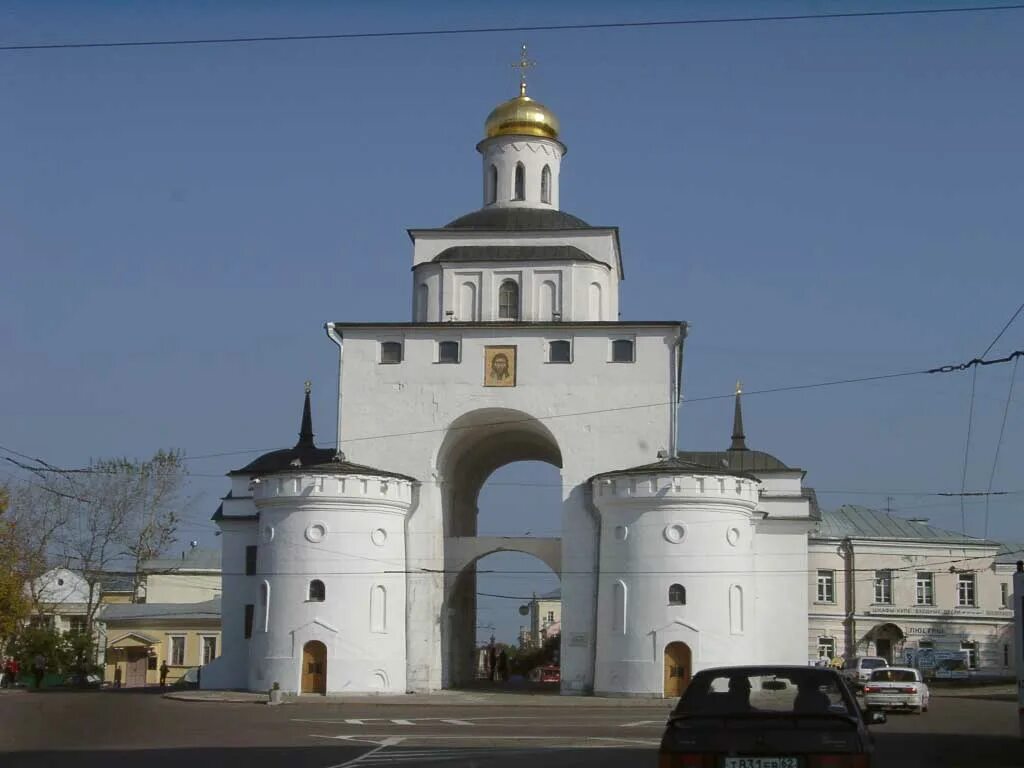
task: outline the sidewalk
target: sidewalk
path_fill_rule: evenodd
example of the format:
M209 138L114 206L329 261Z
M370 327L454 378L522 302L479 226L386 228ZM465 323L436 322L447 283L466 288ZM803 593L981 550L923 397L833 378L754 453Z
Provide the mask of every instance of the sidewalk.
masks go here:
M653 698L575 696L563 696L553 693L507 692L454 690L402 695L398 694L304 695L285 694L283 703L322 704L348 704L368 706L511 706L593 708L648 708L655 707L667 710L675 704L676 699ZM190 690L165 693L165 698L181 701L231 703L266 703L269 696L265 693L233 691Z

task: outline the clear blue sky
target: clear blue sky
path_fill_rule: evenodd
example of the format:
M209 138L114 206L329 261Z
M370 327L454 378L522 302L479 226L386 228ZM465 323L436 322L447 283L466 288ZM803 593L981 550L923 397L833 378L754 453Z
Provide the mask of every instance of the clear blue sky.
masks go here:
M334 440L335 349L321 331L324 321L408 319L411 251L404 228L439 225L480 205L479 161L474 149L489 109L515 92L514 61L524 34L213 46L0 53L0 268L0 444L67 466L110 455L144 456L167 446L195 455L290 445L296 439L303 380L313 379L318 440ZM558 112L569 151L562 172L562 207L593 223L620 226L627 278L622 287L623 319L685 319L692 324L685 360L686 393L693 397L731 392L737 377L754 389L926 367L979 355L1024 297L1024 188L1023 11L998 13L527 34L532 59L531 94ZM906 492L958 490L964 456L969 373L746 398L747 442L806 470L826 507L859 502L884 507L959 530L960 502ZM513 3L8 2L0 13L5 43L285 34L800 13L892 7L882 2ZM557 473L529 466L507 468L485 489L482 531L514 533L511 514L538 530L557 528L557 489L504 486L500 482L556 483ZM980 372L967 486L986 487L1011 371L1004 365ZM221 475L252 457L243 454L191 462L191 519L182 536L216 545L209 517L227 486ZM732 403L714 400L681 408L682 448L726 448ZM1008 416L995 488L1024 490L1024 383ZM1024 541L1020 494L992 500L988 535ZM480 580L483 591L527 593L557 583L552 577ZM519 621L513 600L481 605L509 638ZM1024 318L1010 329L992 354L1024 348ZM984 534L984 502L967 504L967 533ZM540 567L532 560L492 557L480 567Z

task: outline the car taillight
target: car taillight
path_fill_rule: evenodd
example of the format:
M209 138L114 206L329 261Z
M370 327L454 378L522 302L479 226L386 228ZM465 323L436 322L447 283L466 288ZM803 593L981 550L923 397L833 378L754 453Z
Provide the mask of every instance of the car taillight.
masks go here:
M808 756L807 763L808 768L870 768L870 763L869 756L864 754L829 754L827 755L812 755Z
M715 757L711 755L665 752L659 752L658 768L712 768L715 764Z
M917 692L916 687L911 686L909 687L905 687L900 689L900 693L911 694L916 694Z
M880 692L880 688L876 686L864 686L864 693L875 693Z

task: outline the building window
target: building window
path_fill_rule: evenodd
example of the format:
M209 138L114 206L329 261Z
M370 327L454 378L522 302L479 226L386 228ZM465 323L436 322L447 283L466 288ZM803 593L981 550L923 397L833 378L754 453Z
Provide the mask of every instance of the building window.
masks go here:
M1009 664L1009 645L1004 643L1003 648L1003 666L1008 668Z
M551 204L551 172L549 166L545 165L542 171L541 182L541 203Z
M623 363L630 363L634 362L634 342L629 339L616 339L612 341L612 353L611 358L612 362Z
M916 605L934 605L934 587L933 574L926 572L918 572L916 576Z
M443 341L438 344L438 363L459 363L460 353L460 344L456 341Z
M498 170L495 164L489 166L487 182L487 200L488 204L496 203L498 183Z
M977 643L972 641L962 641L960 644L961 651L966 651L966 656L968 668L973 669L978 668L978 652Z
M741 634L744 630L743 589L741 586L735 584L730 586L729 591L730 617L730 631L734 634Z
M513 199L517 201L521 201L525 200L525 166L521 163L517 163L515 170L514 185L514 194Z
M325 599L325 584L320 580L313 580L309 582L308 591L308 601L313 602L323 602Z
M831 570L817 570L817 602L824 603L835 603L835 572Z
M618 580L613 584L612 630L621 634L626 634L627 606L627 588L625 584L622 580Z
M972 607L976 605L975 590L975 575L972 573L962 573L958 575L957 592L957 602L958 606L965 606Z
M425 283L421 283L417 289L416 314L416 322L427 322L428 318L428 313L430 294L429 286Z
M830 660L836 656L835 645L835 640L831 637L819 637L817 646L818 652L818 658L822 658Z
M933 649L934 645L933 641L923 640L918 642L918 649Z
M216 657L217 641L216 637L207 636L202 638L202 661L203 665L209 664Z
M1000 591L1001 607L1005 608L1009 607L1009 585L1006 581L1000 584Z
M252 633L254 620L255 608L255 604L246 604L244 614L244 638L248 639L252 637Z
M668 591L668 601L670 605L686 605L686 592L684 587L679 584L672 584Z
M886 569L875 571L874 582L874 602L877 604L892 604L892 574L890 570Z
M403 350L401 342L381 342L380 347L380 360L381 364L394 364L401 363L403 358L402 355Z
M547 621L549 624L554 622L555 620L555 616L554 611L549 611L547 615Z
M567 340L557 340L549 342L548 357L548 363L571 363L571 342Z
M520 316L519 297L519 285L513 280L505 280L500 284L498 295L498 315L499 319L503 319L518 320Z
M73 616L69 618L69 634L75 634L82 635L86 633L86 621L85 617Z
M172 636L168 638L170 647L169 652L170 659L169 664L173 666L183 666L185 663L185 636Z
M252 575L256 574L257 570L258 546L256 545L247 545L245 551L245 575Z
M387 630L387 624L386 620L387 612L387 599L386 590L383 585L375 585L371 588L370 605L371 631L377 633L385 633Z

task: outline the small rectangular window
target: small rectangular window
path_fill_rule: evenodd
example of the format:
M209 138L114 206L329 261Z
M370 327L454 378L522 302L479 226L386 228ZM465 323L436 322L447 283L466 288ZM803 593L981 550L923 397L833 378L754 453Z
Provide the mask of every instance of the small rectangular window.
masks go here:
M403 358L403 351L401 342L387 341L389 342L381 342L380 347L380 364L397 364L402 362Z
M155 655L147 657L147 670L154 671L158 669L157 662L157 657Z
M916 578L916 605L934 605L934 587L933 574L929 572L918 572Z
M1007 608L1009 605L1009 584L1003 581L1000 585L1001 608Z
M185 636L172 636L169 638L170 644L170 665L177 666L184 666L185 662Z
M612 348L611 361L619 363L630 363L634 362L634 342L630 339L616 339L612 341Z
M247 545L245 552L245 571L246 575L252 575L256 574L257 570L258 546L256 545Z
M460 363L460 344L456 341L443 341L438 343L438 363Z
M248 639L252 637L252 633L255 613L255 604L245 604L244 621L244 638Z
M213 636L207 636L202 638L203 648L203 658L202 663L205 665L210 663L216 656L217 637Z
M892 574L889 569L875 571L874 588L874 602L877 604L892 604Z
M973 573L965 574L958 574L957 593L958 606L973 607L976 605L975 590L975 577Z
M835 575L833 570L818 570L817 575L817 602L826 603L835 603Z
M818 637L818 658L831 660L836 657L835 646L835 642L834 638L828 637Z
M571 342L567 340L556 340L549 343L549 347L548 362L553 363L571 363L571 355L572 349Z
M975 669L979 666L978 648L977 643L972 641L962 641L960 645L962 651L966 651L967 664L970 669Z

